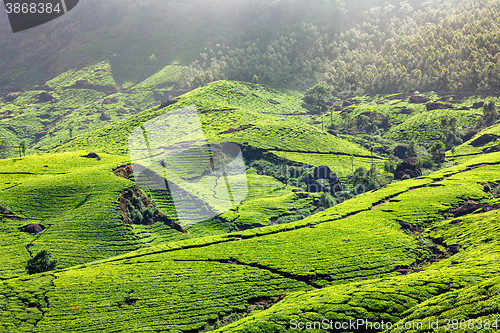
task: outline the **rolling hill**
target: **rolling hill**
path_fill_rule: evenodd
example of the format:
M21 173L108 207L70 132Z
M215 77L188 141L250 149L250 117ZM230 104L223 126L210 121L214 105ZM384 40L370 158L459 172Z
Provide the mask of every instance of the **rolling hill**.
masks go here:
M484 191L484 183L498 184L500 154L492 153L421 178L399 182L377 191L364 194L297 222L199 238L163 243L100 260L36 275L5 278L0 286L3 330L16 332L36 327L36 332L77 331L84 327L86 331L117 330L148 331L189 331L219 327L223 331L277 331L290 328L290 320L319 321L325 319L337 321L362 318L372 321L406 322L420 318L425 322L438 319L443 327L450 314L461 318L498 320L498 312L493 305L485 313L483 305L495 303L498 266L497 210L481 211L466 209L473 202L484 203L485 207L497 207L498 199ZM471 302L467 295L472 293L481 303L475 307L468 306ZM40 235L37 242L48 241L52 227ZM12 222L3 220L3 224L12 227ZM89 219L89 225L98 226Z
M173 66L137 85L117 86L109 63L103 62L84 69L63 74L39 89L26 92L3 104L0 110L14 110L3 121L3 130L16 140L30 140L27 156L0 160L1 243L0 286L0 332L25 332L130 331L141 332L258 331L275 332L291 330L295 322L338 322L360 319L404 324L421 320L427 325L438 320L443 332L448 318L488 320L491 326L498 318L497 302L499 177L500 153L495 152L497 124L482 130L447 155L448 161L421 176L391 183L393 173L383 170L395 146L416 140L422 150L444 135L436 123L454 116L461 131L474 128L483 111L472 107L486 97L474 96L457 99L433 93L425 94L430 103L449 103L451 108L431 110L423 103L409 103L409 95L373 95L331 100L331 111L323 112L303 102L303 93L248 83L222 80L200 87L175 98L156 100L152 88L164 85L169 92ZM176 222L176 208L170 189L140 186L140 174L133 170L129 147L132 133L157 120L185 109L195 110L207 145L238 144L246 167L247 194L240 204L208 220L182 226ZM320 165L337 174L345 190L334 194L311 191L306 182ZM373 162L388 183L353 197L355 172L360 166L371 170ZM48 250L57 263L56 271L28 275L26 262L42 250ZM185 144L194 133L181 133L187 125L171 120L162 138L174 138L179 132ZM154 155L180 143L166 139L148 144ZM189 149L182 158L183 172L188 171L196 157ZM182 187L186 194L204 198L210 207L212 201L194 187ZM46 135L36 138L45 114L50 114ZM89 128L69 134L69 130L88 120ZM55 100L40 102L43 92L50 94ZM106 121L98 119L100 112L112 116ZM366 124L380 124L376 134ZM473 143L485 134L491 139Z

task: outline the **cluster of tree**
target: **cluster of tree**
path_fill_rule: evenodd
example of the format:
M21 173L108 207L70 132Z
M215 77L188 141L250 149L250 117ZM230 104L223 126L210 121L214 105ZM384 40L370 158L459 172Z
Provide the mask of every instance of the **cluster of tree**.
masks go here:
M199 60L193 63L184 77L184 84L200 85L210 81L224 78L251 82L256 75L260 82L280 87L303 89L323 80L332 86L334 94L386 93L415 91L492 91L500 89L500 0L488 1L469 1L451 0L426 2L421 10L415 10L407 0L397 7L389 3L382 7L375 7L368 11L364 22L344 32L331 34L336 29L328 24L307 21L293 31L270 40L251 39L234 47L219 45L209 47Z
M351 178L352 182L353 194L361 194L365 192L370 190L377 189L382 186L382 180L380 177L377 166L373 163L368 171L365 167L359 167L354 173Z
M479 118L478 119L476 125L479 128L491 125L494 121L498 119L500 115L497 109L494 101L490 101L484 105L483 108L483 115Z
M0 137L0 159L11 157L12 148L13 148L9 141L5 138L4 137ZM19 157L26 156L26 152L27 148L25 140L21 141L18 147L19 151Z
M1 137L0 138L0 158L7 158L8 155L9 157L9 153L11 148L9 143L5 138Z
M159 212L155 205L149 197L143 191L136 187L137 188L132 189L130 188L125 192L123 197L125 202L125 217L128 223L149 225L153 222L154 216Z
M2 201L0 201L0 215L3 214L7 214L11 213L11 211L9 207L6 202ZM1 219L1 215L0 217Z
M52 270L56 268L57 262L56 260L50 260L50 254L47 250L42 250L31 259L28 260L26 267L28 274L33 274L40 273Z

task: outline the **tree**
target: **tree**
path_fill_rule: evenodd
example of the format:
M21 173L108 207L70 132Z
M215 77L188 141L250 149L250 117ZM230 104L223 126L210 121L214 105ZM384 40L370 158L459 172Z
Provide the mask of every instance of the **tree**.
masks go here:
M417 156L415 145L415 142L413 141L411 141L409 145L406 153L406 157L409 158L413 158Z
M6 158L8 155L10 151L10 147L11 149L9 142L4 138L0 138L0 158Z
M323 109L327 109L326 102L333 97L331 93L333 88L327 84L327 83L323 81L308 89L305 94L304 101L305 103L317 106Z
M499 115L494 102L490 101L484 105L483 108L483 117L486 124L491 124Z
M359 167L354 173L352 177L353 181L354 189L354 194L361 194L361 192L369 191L380 187L379 174L377 166L373 163L368 171L363 167Z
M42 250L33 258L28 260L26 267L28 274L34 274L44 272L55 269L57 262L54 260L50 260L50 255L48 251Z
M346 112L342 112L341 115L341 116L344 121L344 125L347 130L349 129L349 125L352 117L351 113Z
M19 154L20 152L20 157L25 156L26 150L26 146L25 141L23 141L20 143L19 150L20 148Z
M385 161L384 166L384 170L389 173L394 173L396 169L397 166L395 162L391 160L387 160L389 161Z
M433 161L438 164L443 163L445 160L445 146L442 142L438 140L433 145L430 149L432 156Z
M163 102L164 91L163 93L163 91L158 91L157 94L159 95L160 99L160 104L164 103Z

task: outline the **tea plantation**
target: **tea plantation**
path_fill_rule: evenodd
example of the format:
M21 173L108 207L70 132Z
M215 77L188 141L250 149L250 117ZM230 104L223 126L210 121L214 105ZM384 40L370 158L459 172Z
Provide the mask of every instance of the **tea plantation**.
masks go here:
M72 70L9 101L0 100L0 135L14 142L26 140L26 154L16 150L0 162L0 332L281 332L294 331L293 322L340 322L359 319L392 322L395 327L371 330L366 327L336 331L374 331L403 332L396 326L421 321L424 326L403 330L411 332L428 332L429 325L437 322L444 333L448 320L473 320L483 326L464 329L488 333L500 318L497 274L500 268L499 219L500 152L496 151L498 124L483 128L445 155L446 160L426 168L420 164L436 140L443 139L442 124L455 123L462 131L472 129L481 115L474 105L485 98L477 96L452 99L433 93L426 94L431 103L452 103L452 108L429 110L423 103L410 103L406 95L365 96L333 101L329 113L304 103L302 93L241 82L216 81L167 101L158 91L171 91L183 67L175 63L142 82L117 85L107 61L79 70ZM168 180L177 182L185 198L196 197L214 211L218 204L214 186L224 186L206 175L213 171L216 146L232 142L240 147L246 168L245 174L224 176L227 182L245 178L246 189L240 184L231 190L243 200L215 217L193 224L177 223L178 211L170 189L154 186L155 178L162 175L164 164L176 165L179 171ZM195 131L187 131L173 120L169 129L149 137L165 145L152 145L144 138L148 150L165 158L151 167L149 179L132 167L129 144L133 132L147 133L144 127L183 108L196 109L206 142L214 149L181 149L201 140ZM426 170L412 178L392 181L396 171L386 166L395 159L396 146L416 144L416 163ZM315 193L306 186L311 177L326 187L331 179L312 176L317 166L328 166L344 187L337 193ZM28 275L26 263L43 249L57 262L55 270ZM362 177L378 180L374 189L354 194L352 182L363 169L374 173ZM168 160L170 151L178 152L182 159ZM195 179L196 185L179 181L181 177ZM53 100L41 102L44 92L49 92ZM196 168L195 160L204 160L206 168ZM201 209L192 212L193 217L202 216ZM370 129L370 122L382 126Z
M4 331L22 332L36 326L36 332L84 331L189 331L222 325L225 320L240 318L246 312L249 316L219 329L226 331L277 331L290 328L291 319L315 321L360 318L371 320L400 321L445 319L452 314L458 318L480 318L493 320L499 316L494 306L484 314L484 307L471 307L466 304L495 304L495 276L499 270L498 245L498 213L494 211L455 218L448 212L469 200L492 202L482 183L499 183L500 153L486 155L429 176L392 184L381 190L362 195L300 221L238 232L157 245L111 257L113 246L99 256L110 258L33 276L5 277L1 287L2 324ZM51 217L50 210L41 205L37 208L56 225L57 217ZM68 159L68 171L77 155L66 153L57 157ZM39 239L46 239L46 247L57 250L49 241L53 236L44 232ZM402 228L401 219L413 226L422 228L415 231ZM36 211L23 205L22 214L27 218ZM139 243L122 239L122 246L139 247ZM119 159L104 155L109 164L119 163ZM284 299L272 306L273 300L285 293ZM118 184L127 182L109 172L109 177L116 177ZM472 303L470 293L483 303ZM89 249L97 254L99 246ZM50 175L54 182L58 176ZM83 163L98 163L92 160Z

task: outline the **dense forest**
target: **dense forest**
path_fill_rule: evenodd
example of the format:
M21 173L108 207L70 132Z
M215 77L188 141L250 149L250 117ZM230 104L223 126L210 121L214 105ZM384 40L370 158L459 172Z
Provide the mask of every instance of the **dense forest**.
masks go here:
M215 80L223 78L270 84L276 86L303 89L319 81L325 81L333 87L336 94L388 93L422 91L464 91L495 92L499 87L500 65L499 61L500 39L498 24L500 1L447 1L425 2L418 11L406 0L395 6L388 2L381 6L372 8L363 14L363 22L343 32L336 33L336 19L314 24L306 19L291 31L283 34L279 31L266 35L274 38L240 39L239 43L210 45L190 67L190 71L185 74L184 84L197 86Z

